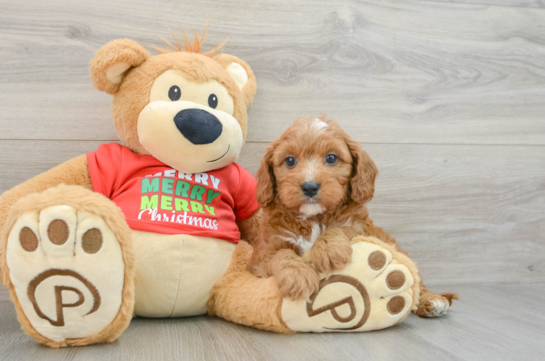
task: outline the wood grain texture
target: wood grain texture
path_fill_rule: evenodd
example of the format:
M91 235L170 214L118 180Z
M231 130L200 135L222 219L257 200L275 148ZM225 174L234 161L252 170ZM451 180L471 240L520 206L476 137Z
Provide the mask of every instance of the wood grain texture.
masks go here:
M226 50L248 61L256 72L259 90L250 115L249 140L268 142L276 138L295 117L318 115L325 112L339 121L359 142L374 143L494 144L545 144L545 30L545 10L509 7L416 1L313 1L311 6L307 1L179 1L156 0L152 3L140 1L58 1L36 2L2 0L0 4L0 63L0 139L117 140L109 115L109 97L93 88L88 75L88 63L100 46L115 38L129 37L144 44L158 45L162 42L155 34L167 35L166 25L201 28L207 19L213 19L209 34L209 48L229 37Z
M545 8L545 0L426 0L433 2L453 3L468 4L476 4L497 6L508 7L514 7L537 8Z
M540 360L545 350L545 317L542 311L545 300L545 285L541 284L526 285L460 285L455 288L463 297L443 318L428 320L411 315L401 324L385 330L358 334L307 334L281 335L257 330L209 317L196 317L180 319L134 319L130 326L118 340L112 344L55 350L40 346L22 332L16 319L14 308L9 302L0 302L0 354L2 360L50 360L67 359L90 360L102 359L129 360L287 360L516 360ZM440 290L453 290L449 287Z
M392 145L362 144L378 166L380 173L377 183L375 199L368 205L375 223L389 231L418 264L428 285L440 284L495 282L545 282L545 187L544 176L545 154L540 147L510 146ZM0 141L0 193L75 156L95 150L101 142L94 141ZM267 143L248 143L244 149L238 162L255 174Z

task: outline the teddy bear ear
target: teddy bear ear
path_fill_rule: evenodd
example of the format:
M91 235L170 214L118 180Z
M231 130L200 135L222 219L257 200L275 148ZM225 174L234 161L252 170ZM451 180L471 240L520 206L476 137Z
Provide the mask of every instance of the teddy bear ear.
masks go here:
M90 64L90 73L94 86L98 89L113 95L118 91L125 75L130 69L139 66L150 57L149 52L135 41L127 39L120 39L109 42L96 52L94 57Z
M254 96L256 92L256 81L254 73L248 64L235 56L227 54L222 54L215 59L227 70L227 71L241 90L245 98L247 108L252 104Z

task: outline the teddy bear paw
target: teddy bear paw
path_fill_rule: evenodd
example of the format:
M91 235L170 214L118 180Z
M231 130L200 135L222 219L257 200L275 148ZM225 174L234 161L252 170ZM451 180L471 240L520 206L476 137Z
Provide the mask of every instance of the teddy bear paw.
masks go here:
M91 336L100 341L99 333L112 323L122 308L124 283L124 263L122 249L112 230L99 215L78 211L69 206L59 205L25 213L17 219L8 236L6 252L6 263L9 274L10 288L20 319L25 319L31 324L25 331L40 341L54 347L66 346L66 342L78 344L76 340Z
M409 259L399 254L394 255L395 251L373 237L358 237L358 241L352 244L353 250L352 261L343 270L321 277L318 291L311 296L309 301L284 299L282 306L282 319L292 331L307 332L358 332L382 329L393 325L403 320L413 308L418 294L418 284L414 281L418 278L416 267Z

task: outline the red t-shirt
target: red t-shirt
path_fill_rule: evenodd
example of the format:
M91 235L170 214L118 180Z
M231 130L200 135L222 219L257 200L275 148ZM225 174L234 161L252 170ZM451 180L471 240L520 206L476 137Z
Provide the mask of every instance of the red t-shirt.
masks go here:
M164 234L185 234L217 238L236 243L240 238L240 232L235 222L249 218L257 211L259 207L255 198L256 180L252 175L238 164L233 163L223 168L202 173L188 174L175 170L151 156L140 155L117 143L111 143L99 146L98 150L87 154L87 158L94 191L104 195L116 203L122 210L131 229Z

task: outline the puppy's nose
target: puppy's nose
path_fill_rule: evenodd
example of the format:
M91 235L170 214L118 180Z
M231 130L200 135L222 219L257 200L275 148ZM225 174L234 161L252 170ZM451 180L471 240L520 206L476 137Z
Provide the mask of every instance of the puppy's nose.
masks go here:
M177 113L174 118L175 125L185 138L189 140L192 143L197 145L202 144L209 144L215 141L222 134L222 123L212 114L204 110L198 109L186 109Z
M314 181L310 182L306 182L301 185L302 190L305 195L309 197L313 197L317 194L320 187L320 184Z

